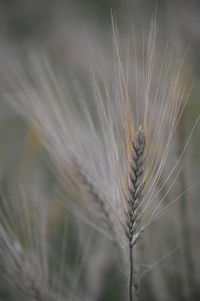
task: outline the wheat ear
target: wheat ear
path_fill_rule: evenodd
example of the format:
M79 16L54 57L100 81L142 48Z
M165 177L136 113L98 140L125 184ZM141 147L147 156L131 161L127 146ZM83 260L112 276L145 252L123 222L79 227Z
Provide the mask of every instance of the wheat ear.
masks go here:
M19 242L11 239L0 224L0 231L1 237L0 242L1 246L0 251L1 258L4 258L4 262L1 267L0 263L0 269L2 269L4 273L13 285L21 292L27 296L32 300L37 301L42 301L46 300L41 284L39 281L39 276L38 272L42 272L38 270L39 267L36 268L28 258L23 250L23 248Z
M104 221L110 233L114 233L114 228L113 223L111 218L110 213L107 207L106 206L105 200L100 196L92 183L88 179L88 178L83 171L79 168L78 172L81 179L83 183L86 187L88 191L88 192L92 197L95 202L96 202L100 209L104 219Z
M133 299L133 291L132 289L134 284L135 292L135 297L137 300L137 293L138 287L137 283L133 279L133 247L135 244L140 233L142 213L141 212L141 206L142 195L144 187L144 183L145 157L145 136L144 132L140 126L133 141L131 170L130 174L129 197L127 200L127 210L125 210L126 218L126 234L129 241L129 251L130 255L129 260L130 267L129 282L129 300L132 301Z

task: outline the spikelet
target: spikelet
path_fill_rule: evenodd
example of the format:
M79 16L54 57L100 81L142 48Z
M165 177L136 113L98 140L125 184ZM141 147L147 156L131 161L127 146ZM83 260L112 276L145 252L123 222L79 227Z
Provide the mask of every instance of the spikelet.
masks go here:
M3 274L9 282L11 286L15 289L17 294L26 298L30 298L30 300L41 301L47 300L49 294L47 282L48 277L47 272L45 269L46 255L46 241L44 238L44 229L45 219L43 214L44 206L43 202L40 203L40 208L31 201L32 196L29 196L22 187L16 189L9 187L14 193L4 193L1 188L1 201L0 224L0 254L1 262L0 266Z
M136 243L132 241L135 233L137 233L140 228L141 218L141 209L140 204L142 199L142 195L144 186L144 181L143 183L145 164L144 154L145 148L145 137L142 128L139 128L136 134L136 136L133 142L132 160L130 177L131 183L129 187L129 197L127 201L127 208L125 212L126 216L127 230L126 229L127 236L131 244Z
M42 274L41 270L41 266L39 266L37 260L33 260L33 258L29 258L23 249L18 240L11 238L11 235L0 225L0 242L1 246L0 251L1 264L0 267L3 272L3 275L9 280L10 284L16 288L21 294L27 297L31 300L40 301L46 300L47 295L43 286Z
M104 221L107 226L107 227L110 232L110 233L115 235L114 231L114 227L112 219L110 215L110 211L109 210L107 202L106 204L106 199L105 197L101 198L97 191L95 189L92 184L92 182L89 182L89 181L86 176L83 174L79 168L79 174L84 185L89 194L92 196L94 202L96 202L99 206L100 212L101 212L103 216L102 216Z

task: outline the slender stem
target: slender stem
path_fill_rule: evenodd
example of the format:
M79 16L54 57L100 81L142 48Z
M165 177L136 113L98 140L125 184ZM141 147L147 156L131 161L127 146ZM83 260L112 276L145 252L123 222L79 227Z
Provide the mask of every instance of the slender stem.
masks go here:
M130 263L129 261L130 265L130 269L129 280L129 301L133 301L133 254L132 250L133 248L131 244L129 245L130 259L129 257Z

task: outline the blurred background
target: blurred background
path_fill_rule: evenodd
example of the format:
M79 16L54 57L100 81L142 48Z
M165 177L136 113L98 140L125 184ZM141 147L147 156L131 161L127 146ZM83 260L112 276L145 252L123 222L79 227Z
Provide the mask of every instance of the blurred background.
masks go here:
M166 46L173 50L178 58L184 57L182 77L192 88L186 108L177 131L176 156L180 155L200 111L200 1L163 0L56 0L0 0L0 90L2 95L9 89L10 85L7 69L18 60L26 63L26 57L31 53L47 53L54 65L64 69L67 75L75 74L83 80L89 65L95 66L97 54L108 53L104 58L106 63L110 64L111 47L111 11L115 17L123 43L135 32L137 39L143 38L143 34L148 33L151 20L156 16L157 22L157 42L161 57ZM68 271L63 278L65 286L61 292L68 297L59 300L115 301L127 299L127 276L114 247L105 237L72 214L70 208L63 219L63 206L57 200L61 198L67 198L67 192L63 190L54 172L47 161L46 155L35 134L23 120L8 109L5 104L0 107L0 144L1 190L6 201L23 198L17 183L26 183L28 197L34 197L38 200L42 196L56 201L52 206L49 220L50 238L53 246L54 258L50 263L55 271L55 258L60 256L60 238L66 235L67 252L63 257ZM200 187L197 185L179 198L166 212L164 216L148 228L138 246L139 260L143 273L140 282L139 300L181 300L200 300L200 202ZM171 191L165 200L166 204L191 187L200 179L200 127L197 126L184 156L182 172L177 180L175 192ZM13 288L1 272L0 285L0 300L37 300L32 297L25 297ZM16 230L21 215L16 212ZM3 258L1 258L0 268L3 263ZM10 218L15 215L10 213Z

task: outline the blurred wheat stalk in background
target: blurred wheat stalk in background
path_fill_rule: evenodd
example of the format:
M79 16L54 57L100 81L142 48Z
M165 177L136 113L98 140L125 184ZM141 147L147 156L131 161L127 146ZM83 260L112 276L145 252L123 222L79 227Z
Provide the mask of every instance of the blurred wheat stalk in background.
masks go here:
M12 112L22 119L29 130L28 144L32 143L36 153L44 152L48 159L48 166L63 191L63 202L58 204L51 199L51 193L46 194L35 179L26 179L29 172L22 170L21 181L19 175L20 192L10 194L11 201L3 197L1 204L0 244L1 266L8 279L24 297L36 300L83 300L82 292L75 289L74 278L79 278L77 273L73 274L71 268L65 267L66 238L58 235L60 250L56 246L51 234L54 227L54 213L56 207L66 208L58 214L59 219L65 220L66 209L76 216L79 225L82 218L96 230L105 234L113 243L115 249L119 249L129 282L129 301L136 300L139 296L140 267L137 261L137 244L145 229L162 215L166 208L174 204L174 198L167 204L163 204L174 185L182 169L182 158L198 121L197 120L186 143L178 158L174 154L174 140L178 124L187 102L189 88L182 82L181 75L183 61L175 63L169 46L166 47L164 55L159 55L156 48L156 22L153 23L146 39L130 41L124 45L120 40L116 25L113 20L112 32L113 46L113 60L107 67L101 60L98 67L94 66L84 74L84 83L75 78L65 78L63 71L59 73L45 56L31 55L26 66L18 62L10 71L10 91L3 94L2 99ZM85 241L80 239L80 246L84 246ZM88 217L85 209L90 213ZM29 170L34 168L28 165Z

